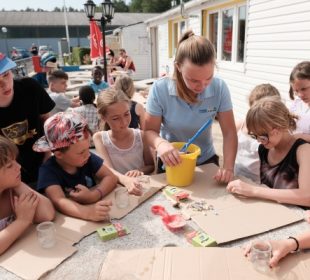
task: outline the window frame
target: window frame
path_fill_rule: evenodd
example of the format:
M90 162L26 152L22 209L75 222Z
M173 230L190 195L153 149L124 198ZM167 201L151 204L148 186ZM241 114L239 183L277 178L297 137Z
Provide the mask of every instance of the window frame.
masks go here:
M210 39L210 15L216 14L218 15L217 38L217 61L219 65L225 68L230 69L238 70L243 72L245 67L246 51L247 17L247 13L248 9L247 2L241 1L237 3L232 3L225 5L221 5L217 7L211 7L203 11L204 18L203 23L203 35ZM228 9L233 9L233 21L232 44L232 53L230 61L222 60L223 42L223 34L222 30L223 22L223 11L230 10ZM240 7L245 7L246 11L245 18L245 28L244 51L243 62L237 62L238 39L239 11Z
M181 24L185 23L184 24L184 30L186 30L187 26L187 21L184 19L180 17L181 18L174 19L169 21L168 23L168 27L169 41L168 39L169 47L169 58L173 58L175 54L177 47L178 42L181 36ZM177 27L177 28L174 27L178 26ZM177 31L177 35L176 33Z

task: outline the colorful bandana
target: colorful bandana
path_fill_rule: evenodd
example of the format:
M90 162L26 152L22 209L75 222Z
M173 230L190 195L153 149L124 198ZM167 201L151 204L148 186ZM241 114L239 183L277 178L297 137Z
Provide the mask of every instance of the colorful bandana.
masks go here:
M44 125L44 129L45 135L36 141L33 146L33 150L39 152L54 151L58 149L67 147L80 141L86 139L88 134L84 129L89 130L87 124L86 120L79 114L72 112L60 112L47 119Z

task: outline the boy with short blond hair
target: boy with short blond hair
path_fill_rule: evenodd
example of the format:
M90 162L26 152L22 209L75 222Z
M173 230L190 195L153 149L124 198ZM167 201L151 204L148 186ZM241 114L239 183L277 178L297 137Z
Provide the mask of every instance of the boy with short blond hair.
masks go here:
M109 217L108 213L111 205L111 201L104 201L103 198L115 188L118 180L116 176L103 164L103 160L95 154L89 152L90 131L84 118L77 113L69 112L60 112L51 117L45 122L44 127L45 136L40 138L33 146L34 150L40 152L51 151L54 155L45 162L40 168L37 190L45 193L51 200L57 209L61 212L67 215L86 220L97 221L107 220Z
M80 106L80 101L78 97L77 98L73 98L70 100L69 98L65 96L65 91L66 93L68 78L69 80L68 74L61 70L54 70L48 77L48 83L49 85L48 92L51 98L52 98L56 105L52 111L50 112L53 114L67 110L70 107L76 107Z

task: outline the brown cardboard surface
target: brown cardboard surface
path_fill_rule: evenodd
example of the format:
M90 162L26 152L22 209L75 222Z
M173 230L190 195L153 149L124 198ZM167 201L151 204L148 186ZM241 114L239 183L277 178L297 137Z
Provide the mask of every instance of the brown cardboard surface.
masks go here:
M86 221L70 217L57 213L55 220L56 238L57 242L55 247L48 249L41 248L37 239L35 224L11 247L0 258L0 265L6 269L25 279L37 279L47 272L53 269L63 261L78 250L71 245L80 241L84 237L88 235L104 224Z
M167 248L131 250L122 251L114 250L110 251L104 262L97 279L102 280L136 279L143 280L186 280L190 279L199 280L249 280L287 279L294 280L304 280L309 279L310 271L310 253L293 254L282 260L277 268L273 269L268 274L262 274L254 269L251 262L243 256L242 250L238 248ZM130 274L137 277L129 278Z
M127 215L127 214L133 210L146 200L152 196L158 191L168 184L164 181L162 181L161 175L154 175L150 177L150 185L147 191L146 190L142 196L138 196L130 195L129 198L129 205L127 208L121 209L116 206L115 199L114 191L112 192L103 199L107 200L111 200L112 201L112 205L110 213L110 217L116 219L120 219ZM120 188L123 186L119 186Z
M53 269L63 261L77 251L77 249L73 247L71 243L62 239L57 236L56 239L57 239L55 247L49 249L45 249L41 247L37 239L35 226L32 226L24 235L24 236L11 246L7 252L0 256L0 265L4 268L24 279L37 279L47 272Z
M96 229L105 224L104 222L95 222L87 221L72 217L66 216L60 213L57 213L57 215L55 221L54 221L56 229L57 235L62 239L66 240L70 243L73 244L78 242L84 237L96 231Z
M206 216L200 212L189 210L186 206L188 202L182 204L182 211L185 211L186 216L190 215L200 228L214 238L218 244L231 241L264 232L302 220L304 218L287 207L277 203L255 199L241 198L231 194L226 191L226 185L218 184L213 178L218 168L215 164L209 164L196 167L194 181L192 185L184 188L184 190L191 192L191 199L196 200L205 199L208 205L212 205L215 211L208 211ZM160 180L165 181L165 176L163 173Z

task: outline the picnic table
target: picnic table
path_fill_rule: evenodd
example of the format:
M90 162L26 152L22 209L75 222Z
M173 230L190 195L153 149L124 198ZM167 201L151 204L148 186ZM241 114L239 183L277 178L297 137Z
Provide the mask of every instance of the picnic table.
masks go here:
M119 248L123 250L169 246L192 247L186 239L183 231L173 232L167 229L159 216L155 216L151 211L151 205L163 205L169 213L177 213L179 210L173 207L171 201L164 196L162 192L159 192L143 203L130 213L119 221L119 222L130 230L130 234L128 235L104 242L99 239L96 232L82 239L75 247L79 250L75 254L66 260L55 269L41 278L46 280L63 279L69 280L72 279L97 279L98 273L105 258L110 250ZM301 221L257 235L219 245L219 247L238 247L258 237L264 239L277 239L295 235L309 229L309 225L305 221ZM15 275L7 271L0 267L0 279L15 280L20 279ZM292 211L302 214L303 210L298 207L291 206ZM189 220L187 225L195 229L199 229L193 221ZM211 179L206 177L206 182ZM163 180L165 175L162 175Z

